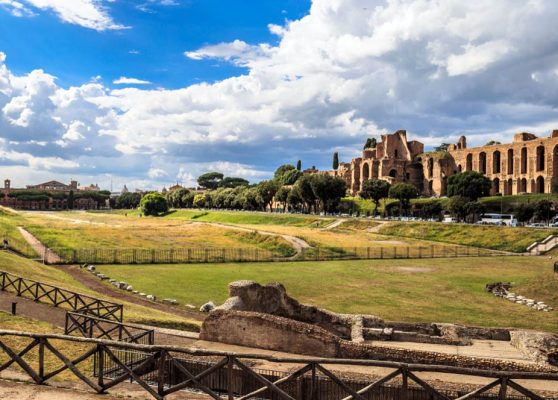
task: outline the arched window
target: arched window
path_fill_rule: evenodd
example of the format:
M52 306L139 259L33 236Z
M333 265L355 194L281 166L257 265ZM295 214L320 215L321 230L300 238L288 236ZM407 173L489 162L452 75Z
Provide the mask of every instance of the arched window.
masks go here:
M507 153L507 174L513 175L514 165L514 153L513 149L509 149Z
M473 162L473 158L472 154L468 154L466 158L466 171L472 171L473 167L472 166Z
M536 192L539 193L544 193L544 178L541 176L539 176L536 180Z
M395 178L397 177L397 171L395 169L391 169L393 170L390 170L389 175L390 177Z
M502 172L501 171L501 156L500 151L496 151L493 153L492 166L492 171L494 174Z
M521 149L521 173L523 174L527 173L527 147L526 149L525 147Z
M527 181L524 177L523 179L518 180L518 193L526 193L527 191Z
M462 167L460 163L458 166L458 172L462 172Z
M505 195L512 195L513 191L513 181L512 179L508 179L507 182L505 189Z
M363 163L362 170L362 180L363 182L369 179L370 175L370 167L368 163Z
M486 154L485 152L481 152L479 155L479 172L486 174Z
M544 171L545 169L545 149L543 145L537 147L536 152L536 170L539 171Z
M500 193L500 180L497 178L495 178L492 182L492 194L495 195L495 194Z

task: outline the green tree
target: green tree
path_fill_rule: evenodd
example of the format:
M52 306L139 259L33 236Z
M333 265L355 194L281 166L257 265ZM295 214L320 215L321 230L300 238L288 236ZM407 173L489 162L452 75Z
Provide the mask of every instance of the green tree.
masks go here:
M471 200L467 198L459 195L455 195L449 199L447 207L449 212L456 218L458 222L462 221L466 218L467 214L467 205Z
M283 204L283 212L285 212L288 204L288 197L291 191L290 187L282 186L277 192L275 196L275 200Z
M284 175L290 171L296 170L296 168L291 164L284 164L280 166L279 166L274 173L274 179L279 182L282 182Z
M290 208L298 210L304 202L300 194L297 186L293 186L295 187L292 187L288 194L287 198L287 202Z
M280 184L285 185L292 185L303 175L302 172L298 171L297 169L293 169L286 172L282 177L279 182Z
M143 215L150 216L148 215L156 216L168 212L168 204L166 198L162 194L158 193L149 193L142 197L140 204L140 208Z
M249 186L249 182L245 179L237 177L224 177L220 183L220 187L229 188L235 188L241 186Z
M332 164L333 170L338 170L339 165L339 161L338 152L335 152L333 155L333 162Z
M306 174L302 176L297 182L295 186L298 195L306 207L307 212L312 212L312 208L316 212L316 202L317 198L312 188L311 182L314 178L315 175Z
M196 194L194 197L193 201L193 205L198 208L202 208L206 206L206 198L205 194Z
M399 200L401 207L405 213L410 209L410 200L418 197L418 192L417 188L413 185L405 183L397 183L390 187L389 192L389 197Z
M429 218L433 218L437 220L439 220L441 214L443 210L443 207L440 201L429 201L431 202L424 203L421 210L424 217Z
M68 204L68 209L73 210L74 208L74 191L72 190L71 189L68 195L67 206Z
M302 171L302 164L301 160L299 160L298 159L296 168L298 171Z
M374 203L374 215L376 215L378 206L381 199L388 197L390 188L390 183L384 180L375 179L371 179L363 182L361 189L359 194L361 198L366 199L371 199Z
M365 143L364 147L362 148L365 150L369 148L376 148L377 144L377 142L376 138L368 138Z
M516 208L515 212L515 216L519 223L525 223L529 221L533 218L534 214L534 210L535 211L533 206L529 204L522 203Z
M487 207L483 204L477 201L469 201L465 206L465 212L469 220L469 222L476 222L479 216L485 212Z
M481 173L474 171L465 171L467 172L458 173L449 177L447 190L450 197L458 195L469 198L470 200L475 201L481 197L487 196L490 192L491 184L490 180Z
M117 197L115 204L115 208L120 209L134 209L138 207L142 197L141 193L135 192L126 192Z
M553 203L548 200L540 200L535 204L534 209L534 215L537 220L547 222L555 215L555 211L553 209Z
M224 176L222 173L216 172L208 172L198 177L197 181L200 187L212 190L218 188Z
M313 175L310 184L315 196L319 201L321 208L324 212L332 212L336 210L342 197L346 196L346 184L343 179L323 174Z
M253 188L248 188L243 192L242 197L242 205L243 209L250 210L259 210L262 206L258 192L256 188L252 187Z
M447 152L448 150L449 144L447 143L443 143L438 146L434 148L434 151L439 152Z
M273 180L264 180L257 185L256 188L264 210L269 206L271 212L272 210L272 203L273 199L279 188L279 186L277 182Z
M488 141L486 144L487 146L501 144L501 142L492 140Z
M169 207L178 208L182 208L186 207L186 205L183 200L184 197L190 192L188 189L182 188L178 188L180 189L173 190L167 193L166 196L167 200L169 204Z

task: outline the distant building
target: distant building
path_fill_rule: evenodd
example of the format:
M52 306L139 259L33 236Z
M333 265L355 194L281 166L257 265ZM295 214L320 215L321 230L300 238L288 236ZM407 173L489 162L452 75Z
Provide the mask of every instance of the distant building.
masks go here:
M10 207L15 209L36 210L63 210L69 208L70 192L73 192L73 209L79 209L84 210L93 209L97 209L99 205L98 200L83 192L88 191L98 192L100 188L96 185L91 185L85 188L80 189L77 181L72 180L69 185L54 180L34 185L28 185L24 188L13 188L10 179L4 179L4 187L0 189L0 205Z
M178 184L176 184L172 186L170 186L168 190L171 191L182 189L183 189L183 186L182 186L177 183Z
M558 193L558 130L552 131L548 137L538 137L533 134L522 132L514 135L512 143L502 144L496 143L468 149L465 136L460 137L458 143L449 145L447 151L424 152L424 145L420 142L407 140L406 131L401 130L391 134L383 135L375 147L364 149L361 157L355 158L349 163L340 163L336 171L319 171L313 168L304 171L305 174L321 173L340 177L345 180L352 196L358 194L364 181L371 179L379 179L394 183L404 182L412 184L425 196L443 196L447 194L447 181L450 176L463 171L478 171L490 179L492 186L490 193L507 195L527 193Z

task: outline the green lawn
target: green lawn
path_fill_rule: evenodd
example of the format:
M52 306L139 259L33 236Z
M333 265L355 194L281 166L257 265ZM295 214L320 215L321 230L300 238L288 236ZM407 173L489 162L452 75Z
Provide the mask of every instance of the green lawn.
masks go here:
M308 226L317 227L326 225L332 221L332 218L328 218L311 215L295 214L234 211L224 211L185 209L179 209L168 213L162 218L206 222L213 222L229 224L268 225L283 225L304 227ZM139 215L139 211L117 210L112 213L124 214L125 212L128 216Z
M64 271L64 267L58 268L46 265L8 253L0 252L0 270L30 279L94 297L99 298L97 293L89 289ZM173 326L185 328L200 324L196 321L179 317L161 311L111 298L106 296L101 296L101 298L109 300L120 304L124 304L124 317L126 322L151 323L155 325Z
M558 229L546 229L501 227L488 225L453 224L423 222L393 222L387 224L380 228L379 233L393 236L414 238L463 245L506 251L517 252L524 252L528 246L537 241L541 240L554 233L558 233Z
M430 259L415 260L353 261L231 264L179 265L162 265L142 266L134 265L100 266L102 272L112 277L128 281L141 291L152 292L159 296L174 298L183 304L188 303L198 306L211 299L219 304L227 298L227 284L232 281L244 279L253 280L263 283L278 281L286 286L288 293L301 301L337 312L374 314L388 320L434 322L451 322L485 326L508 326L537 329L558 332L558 311L547 313L534 311L524 306L513 304L486 293L483 289L487 283L499 281L510 281L514 283L514 291L547 303L558 309L558 277L551 272L552 261L542 257L495 257L490 258Z

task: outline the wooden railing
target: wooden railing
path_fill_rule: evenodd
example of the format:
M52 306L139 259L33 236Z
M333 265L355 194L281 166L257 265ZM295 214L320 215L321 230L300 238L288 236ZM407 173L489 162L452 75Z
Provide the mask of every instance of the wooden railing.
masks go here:
M52 305L56 307L67 307L76 312L92 315L100 318L116 320L121 322L123 315L123 305L104 300L102 300L44 283L17 276L4 271L0 271L0 290L14 293L18 296L30 298L34 301L40 302Z
M364 400L394 379L399 389L396 399L414 400L410 396L414 387L420 387L430 398L462 400L484 398L484 394L491 390L497 390L497 400L512 399L510 391L514 391L529 399L540 400L545 398L526 387L530 381L558 382L558 373L496 371L434 365L410 364L385 361L311 358L283 358L253 354L232 353L171 346L154 346L51 334L38 334L0 330L0 349L8 356L8 360L0 365L1 371L15 364L25 371L35 383L42 384L64 371L69 370L99 394L129 379L136 382L155 399L162 399L166 396L189 387L202 392L214 399L231 399L267 398L292 400L299 399L315 400L326 398L318 392L317 379L325 377L342 390L341 399L346 400L356 399ZM424 372L487 378L491 381L455 397L449 396L417 375ZM352 388L331 366L360 367L380 367L385 375L364 383L360 388ZM292 365L295 371L272 382L249 365L251 360L265 360L269 363L279 363ZM210 357L216 362L203 371L192 372L179 360L180 356L197 357ZM238 372L254 379L260 386L244 394L231 378ZM204 379L223 369L229 377L225 387L215 388L207 385ZM310 379L309 391L299 394L287 391L287 385L304 376ZM131 350L144 355L136 363L129 363L118 354ZM46 371L46 358L62 361L63 366L49 372ZM87 375L87 362L93 358L98 359L94 376ZM110 381L105 370L106 360L110 360L116 366L117 374L112 371ZM169 367L174 368L181 373L179 382L169 380ZM73 360L63 354L62 350L74 349ZM19 351L11 347L7 343L17 342L23 349ZM33 355L25 359L38 346L38 359Z
M88 338L95 338L120 341L131 343L154 345L154 330L150 329L146 329L126 324L119 322L96 317L90 315L72 312L67 312L65 320L65 334L68 335L75 333Z

